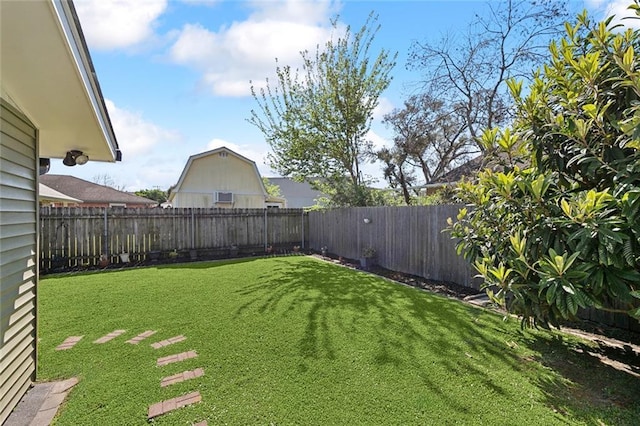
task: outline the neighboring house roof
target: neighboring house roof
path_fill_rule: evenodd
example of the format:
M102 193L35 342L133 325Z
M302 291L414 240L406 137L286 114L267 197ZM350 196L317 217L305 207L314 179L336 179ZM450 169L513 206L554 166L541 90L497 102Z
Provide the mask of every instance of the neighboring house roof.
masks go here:
M39 155L44 158L64 158L68 150L80 150L92 161L118 162L121 155L98 81L73 3L69 1L50 0L46 1L1 1L1 45L2 57L0 73L2 77L2 96L24 113L38 127Z
M280 188L281 197L287 200L287 207L292 208L301 208L314 206L319 198L327 196L323 192L313 189L309 182L298 182L286 177L273 177L267 179L271 184L276 185Z
M169 202L171 202L175 196L175 194L181 190L182 186L192 164L195 160L210 156L216 155L221 152L225 152L237 158L250 164L254 170L262 192L267 197L268 195L255 162L225 147L221 147L219 148L190 156L185 166L177 183L169 195Z
M125 192L116 190L116 189L86 181L73 176L61 175L47 175L40 176L41 183L64 194L81 200L85 203L124 204L149 205L147 206L157 205L156 201Z
M461 180L465 177L473 176L479 172L483 166L485 162L485 155L480 155L455 168L445 174L435 182L431 183L438 184L446 184L453 183L457 182Z
M489 156L482 154L470 160L458 167L451 170L436 181L424 186L427 187L439 187L453 184L458 182L465 178L470 178L474 177L482 170L486 168L491 168L495 170L502 170L502 162L507 160L506 154L502 153L498 153L497 155ZM516 164L525 166L526 162L521 160L516 160Z
M42 202L48 201L52 202L73 203L81 203L84 201L69 196L64 194L49 187L41 183L39 185L39 200Z

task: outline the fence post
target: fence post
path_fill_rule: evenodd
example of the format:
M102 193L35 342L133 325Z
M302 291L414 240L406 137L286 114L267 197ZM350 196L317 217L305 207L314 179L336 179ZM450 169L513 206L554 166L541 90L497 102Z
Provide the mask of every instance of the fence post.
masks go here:
M268 243L267 239L268 241L267 216L267 208L265 208L264 211L264 248L265 252L267 251Z
M304 242L305 240L304 235L305 237L304 218L304 214L305 216L304 208L301 213L301 231L302 235L301 248L303 249L305 248L305 244Z
M194 208L191 208L191 249L195 249L195 221Z
M108 246L108 225L107 212L108 208L106 207L105 206L104 215L104 255L108 257L109 257Z

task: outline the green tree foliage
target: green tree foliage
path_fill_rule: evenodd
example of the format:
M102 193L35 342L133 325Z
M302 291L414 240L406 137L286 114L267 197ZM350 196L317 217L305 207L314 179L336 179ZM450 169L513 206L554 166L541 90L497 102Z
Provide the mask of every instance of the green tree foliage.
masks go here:
M640 201L640 60L637 55L640 50L640 30L609 28L612 19L593 24L583 12L574 26L566 24L566 38L550 46L551 59L536 75L526 95L522 92L522 84L511 80L508 84L518 109L513 127L502 131L491 129L485 132L482 141L486 148L499 151L505 167L503 172L487 170L480 173L478 183L461 183L459 194L471 207L461 210L456 221L450 221L453 236L460 238L458 250L471 260L484 279L490 296L513 312L522 316L524 325L557 325L562 319L573 320L581 306L613 311L624 311L640 319ZM518 167L518 157L525 160L526 168ZM633 6L640 18L639 2L635 0Z
M372 197L368 194L367 181L362 172L362 164L373 157L371 143L367 138L371 123L373 110L378 104L380 94L387 88L391 80L390 72L395 64L395 56L383 49L374 60L370 56L371 45L378 30L377 17L371 15L363 27L353 35L348 27L343 35L329 41L313 55L307 51L301 52L303 63L302 70L294 70L289 66L276 66L277 82L274 86L267 80L267 88L257 90L252 84L252 93L258 105L258 110L252 110L249 121L261 130L273 151L269 158L271 167L284 176L290 176L297 180L315 180L322 177L325 192L336 197L331 203L338 205L366 205ZM334 31L338 32L337 20L333 22Z
M145 189L141 190L135 192L135 196L136 195L150 199L155 201L160 204L166 201L168 197L167 192L159 189Z
M273 184L270 182L268 178L264 177L262 177L263 184L268 195L275 197L280 197L282 196L279 185Z

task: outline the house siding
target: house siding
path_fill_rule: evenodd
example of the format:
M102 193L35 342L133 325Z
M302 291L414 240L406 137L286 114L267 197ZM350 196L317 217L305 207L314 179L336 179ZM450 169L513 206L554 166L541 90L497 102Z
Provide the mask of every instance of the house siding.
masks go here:
M35 379L36 367L36 296L38 269L37 254L38 207L37 196L38 165L37 144L37 131L25 116L2 99L0 105L0 282L0 425L6 420L12 410Z

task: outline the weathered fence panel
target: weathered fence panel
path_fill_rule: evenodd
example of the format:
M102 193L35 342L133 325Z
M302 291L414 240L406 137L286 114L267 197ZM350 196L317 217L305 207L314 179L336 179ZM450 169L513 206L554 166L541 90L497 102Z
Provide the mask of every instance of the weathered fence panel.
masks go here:
M424 277L429 279L454 282L474 288L479 288L479 282L473 279L475 272L465 260L456 254L455 243L448 234L441 231L446 227L447 218L457 216L460 205L437 206L385 207L368 207L314 211L309 213L309 246L318 251L325 245L329 252L349 258L359 259L366 248L373 248L377 254L377 263L381 266L392 270Z
M93 266L105 258L110 262L118 262L119 253L127 253L131 261L145 261L151 253L174 253L181 256L188 255L190 251L218 254L227 253L233 246L241 252L263 252L268 245L285 248L297 245L304 247L308 216L300 209L158 209L92 208L58 208L42 207L40 215L40 251L41 267L44 271L68 267Z

